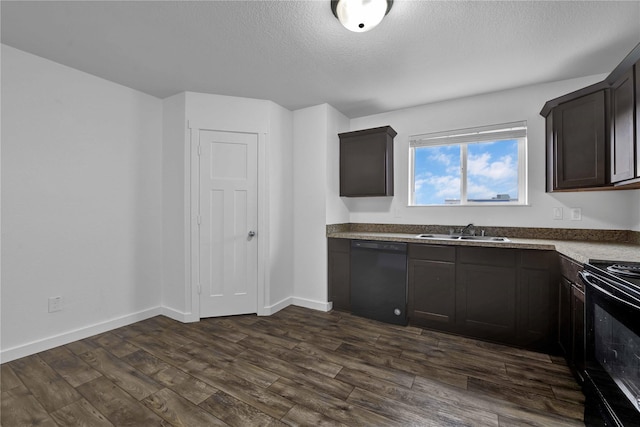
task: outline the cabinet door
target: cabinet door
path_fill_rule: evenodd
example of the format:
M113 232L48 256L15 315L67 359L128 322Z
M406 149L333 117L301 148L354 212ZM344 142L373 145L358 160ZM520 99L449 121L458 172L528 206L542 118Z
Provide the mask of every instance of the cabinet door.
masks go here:
M634 110L635 93L633 68L632 68L613 84L611 90L611 124L610 147L611 181L613 183L635 178L636 172Z
M567 359L571 360L572 344L572 322L573 314L571 310L572 290L572 284L566 277L561 277L559 284L558 331L558 343L561 350Z
M635 122L635 141L636 163L636 177L640 177L640 60L634 65L635 85L635 115L636 113Z
M328 287L329 301L333 301L333 308L340 310L350 311L350 240L346 239L328 239Z
M558 257L554 251L530 250L518 250L518 282L516 299L517 317L517 340L520 346L541 351L550 352L557 348L558 334L557 324L558 320L558 284L559 280Z
M554 146L553 153L554 189L570 189L601 186L606 185L606 139L605 127L606 123L605 110L606 92L602 90L559 105L553 110Z
M581 381L584 381L584 374L586 366L585 355L585 296L584 292L574 285L572 287L572 312L573 316L572 323L572 356L570 361L570 365L573 365L578 376Z
M434 326L439 329L448 329L455 321L455 264L450 262L410 259L409 264L409 316L413 324L425 326Z
M507 343L514 343L516 326L515 302L516 274L515 268L485 265L461 264L457 268L456 293L456 314L457 322L468 334L482 339L495 340Z
M550 350L555 343L557 331L555 327L558 311L557 286L550 282L550 272L547 270L527 268L520 268L519 273L517 295L517 311L518 315L517 332L518 343L524 347L542 350Z
M397 133L389 126L369 129L339 134L340 140L340 196L353 197L394 196L393 171L393 139Z

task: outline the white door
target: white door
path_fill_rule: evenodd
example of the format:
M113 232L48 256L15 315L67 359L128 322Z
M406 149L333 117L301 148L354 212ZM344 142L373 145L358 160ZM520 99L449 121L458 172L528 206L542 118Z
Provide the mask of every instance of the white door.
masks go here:
M200 318L252 313L257 313L257 248L257 162L258 134L227 132L199 129L200 158L199 212L200 216L199 249Z

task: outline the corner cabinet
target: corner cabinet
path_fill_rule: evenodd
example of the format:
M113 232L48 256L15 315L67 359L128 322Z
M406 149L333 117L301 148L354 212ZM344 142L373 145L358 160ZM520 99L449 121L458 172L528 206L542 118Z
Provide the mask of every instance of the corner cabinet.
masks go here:
M397 133L394 129L389 126L343 133L339 134L340 142L340 196L348 197L394 196L393 168L393 140Z
M548 173L547 184L548 191L552 191L605 186L607 182L606 172L607 160L606 154L607 142L607 109L608 91L603 89L561 103L551 111L547 118L547 169Z
M554 99L547 102L540 113L546 119L547 161L547 192L566 191L632 189L640 188L640 43L633 50L612 72L604 81Z

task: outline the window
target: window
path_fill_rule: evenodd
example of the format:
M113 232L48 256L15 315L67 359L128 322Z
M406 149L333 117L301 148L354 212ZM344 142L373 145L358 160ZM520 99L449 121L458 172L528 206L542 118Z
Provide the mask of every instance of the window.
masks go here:
M526 122L512 123L469 129L420 135L410 137L410 206L440 205L526 205Z

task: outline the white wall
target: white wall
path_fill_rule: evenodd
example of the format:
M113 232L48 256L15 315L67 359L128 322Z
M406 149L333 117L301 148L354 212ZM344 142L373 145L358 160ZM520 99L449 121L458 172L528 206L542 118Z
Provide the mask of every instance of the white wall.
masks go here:
M326 148L327 126L327 104L297 110L293 112L293 174L294 178L293 195L294 221L294 296L302 302L323 309L322 303L327 301L326 243L325 233L326 221L326 177L327 153Z
M548 195L545 191L545 120L538 114L546 101L602 80L606 76L602 75L526 87L416 107L351 120L351 130L391 125L398 133L394 141L395 196L392 201L388 198L347 199L351 222L461 225L473 222L479 225L496 226L576 228L611 229L630 229L638 227L638 219L631 212L638 212L638 190L605 192L555 193ZM526 119L528 126L529 206L495 207L446 206L438 207L408 207L408 136L418 134L466 128L485 125L512 122ZM569 221L570 207L580 207L582 211L582 221ZM552 220L552 207L564 207L564 220Z
M294 165L293 169L294 183L293 195L294 223L294 303L300 305L323 310L327 310L327 277L326 226L328 218L337 222L348 222L348 213L337 196L339 188L336 176L338 172L339 144L337 133L347 131L348 119L328 104L316 106L294 111L293 130L294 145L293 150Z
M2 308L2 359L6 361L156 314L160 303L162 273L161 160L162 105L159 99L6 46L2 46ZM62 311L48 314L48 297L63 297Z
M265 305L276 311L282 303L288 303L290 298L293 294L293 258L294 254L293 239L293 225L294 221L293 198L293 113L274 103L269 101L269 125L270 131L267 140L268 148L267 152L268 186L269 195L266 199L268 206L269 241L268 254L269 263L268 268L267 284L265 292Z
M166 308L169 315L174 313L173 317L179 318L186 310L188 296L185 282L188 276L188 264L185 258L185 246L188 242L188 213L185 213L185 176L189 158L185 153L188 152L186 146L188 131L186 125L186 97L184 92L163 100L163 114L162 131L163 146L162 169L162 204L163 226L162 230L163 248L163 274L162 305Z
M327 140L326 144L327 152L327 158L326 214L326 224L332 224L345 223L349 222L349 210L344 199L339 196L340 192L339 167L340 153L340 147L338 134L349 130L350 120L332 106L327 106Z

